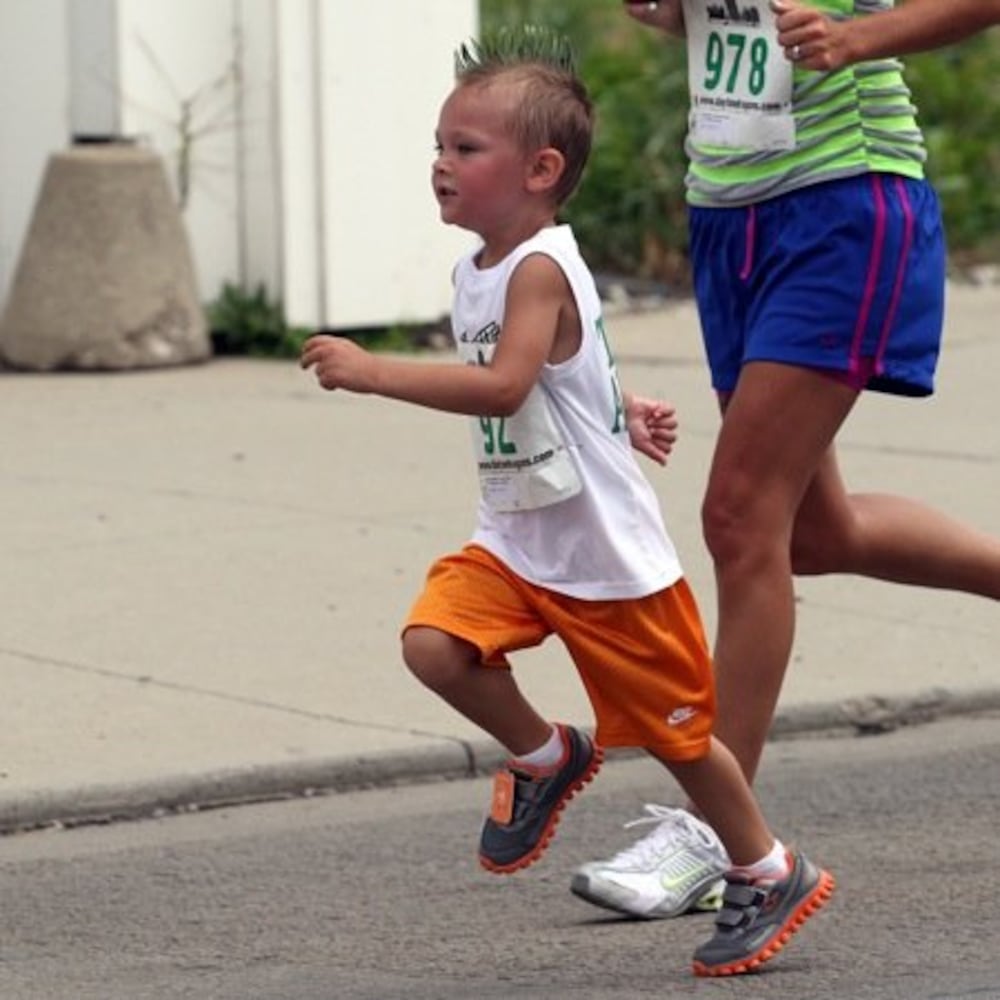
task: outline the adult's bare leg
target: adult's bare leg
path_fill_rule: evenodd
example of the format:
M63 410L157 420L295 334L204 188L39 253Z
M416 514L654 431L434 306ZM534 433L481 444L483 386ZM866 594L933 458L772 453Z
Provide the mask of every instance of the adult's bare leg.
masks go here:
M954 590L1000 600L1000 539L965 524L929 506L904 497L878 493L847 493L839 469L833 446L823 458L798 510L792 541L793 570L797 574L851 573L909 585Z
M715 733L732 751L749 781L753 781L767 737L792 647L795 621L791 550L792 531L799 506L857 395L855 391L816 372L787 365L758 362L744 366L736 389L726 402L702 510L704 536L715 567L718 607L715 652L718 710Z

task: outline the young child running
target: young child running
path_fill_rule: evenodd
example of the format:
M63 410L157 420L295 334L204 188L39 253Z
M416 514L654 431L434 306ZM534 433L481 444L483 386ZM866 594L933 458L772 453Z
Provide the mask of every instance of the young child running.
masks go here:
M418 679L504 746L512 757L495 777L493 802L480 838L479 860L490 872L511 873L535 861L547 847L563 807L599 769L603 746L642 746L665 765L719 836L732 864L714 934L693 955L696 975L719 976L748 972L775 955L799 926L829 899L835 880L774 838L732 754L711 735L715 706L711 664L699 613L663 524L655 494L630 450L625 401L605 334L598 293L569 228L556 218L580 179L591 145L594 112L565 39L531 27L461 47L456 59L456 85L440 110L432 181L443 221L475 232L482 244L456 264L452 325L460 362L430 364L370 354L349 340L315 336L304 345L301 361L323 388L375 394L470 417L481 490L477 526L467 546L435 563L402 631L403 658ZM576 727L543 719L517 688L506 654L539 644L553 634L563 641L580 674L596 714L596 743Z

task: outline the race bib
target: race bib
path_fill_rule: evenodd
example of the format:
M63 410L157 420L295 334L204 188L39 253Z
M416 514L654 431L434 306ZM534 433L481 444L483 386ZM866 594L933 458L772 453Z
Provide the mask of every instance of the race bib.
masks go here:
M491 509L503 512L535 509L558 503L578 493L582 486L575 464L553 420L543 391L536 385L516 414L505 418L489 417L473 418L472 431L482 497Z
M471 422L473 446L477 462L481 494L485 503L493 510L504 512L536 509L558 503L579 493L582 485L575 463L552 415L547 394L540 384L536 384L517 412L509 417L472 417ZM462 352L466 362L485 364L492 354L492 347Z
M689 130L695 143L752 151L793 149L795 145L795 124L792 110L793 68L778 44L775 17L767 0L683 0L688 52L688 68L691 103Z

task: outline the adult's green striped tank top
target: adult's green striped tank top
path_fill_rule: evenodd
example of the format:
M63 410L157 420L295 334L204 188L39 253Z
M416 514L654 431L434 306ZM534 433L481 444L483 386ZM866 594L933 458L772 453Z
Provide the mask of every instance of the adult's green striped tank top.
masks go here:
M771 198L822 181L870 172L890 172L913 178L923 178L926 151L909 90L903 78L901 61L889 58L854 65L832 73L814 72L796 67L793 74L792 109L795 122L795 140L793 149L746 150L696 143L690 134L685 145L690 164L687 179L687 198L691 204L709 206L743 205ZM892 0L810 0L813 6L834 17L862 17L893 6ZM708 9L740 7L740 0L685 0L686 4L704 4Z

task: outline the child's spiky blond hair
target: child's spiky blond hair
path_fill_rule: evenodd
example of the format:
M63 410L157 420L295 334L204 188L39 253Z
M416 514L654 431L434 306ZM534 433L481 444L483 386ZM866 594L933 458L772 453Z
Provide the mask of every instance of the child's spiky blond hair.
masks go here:
M576 189L590 153L593 133L593 106L585 87L577 74L575 55L566 37L551 29L534 25L525 25L516 29L506 28L491 32L462 44L455 54L456 79L459 86L486 85L502 80L520 87L519 98L513 108L510 125L519 145L528 152L553 147L564 156L566 167L553 193L557 204L563 204Z
M554 30L542 26L526 24L517 29L504 28L484 33L480 39L471 39L460 46L455 55L455 70L458 78L490 65L512 66L537 63L576 77L575 55L567 38Z

